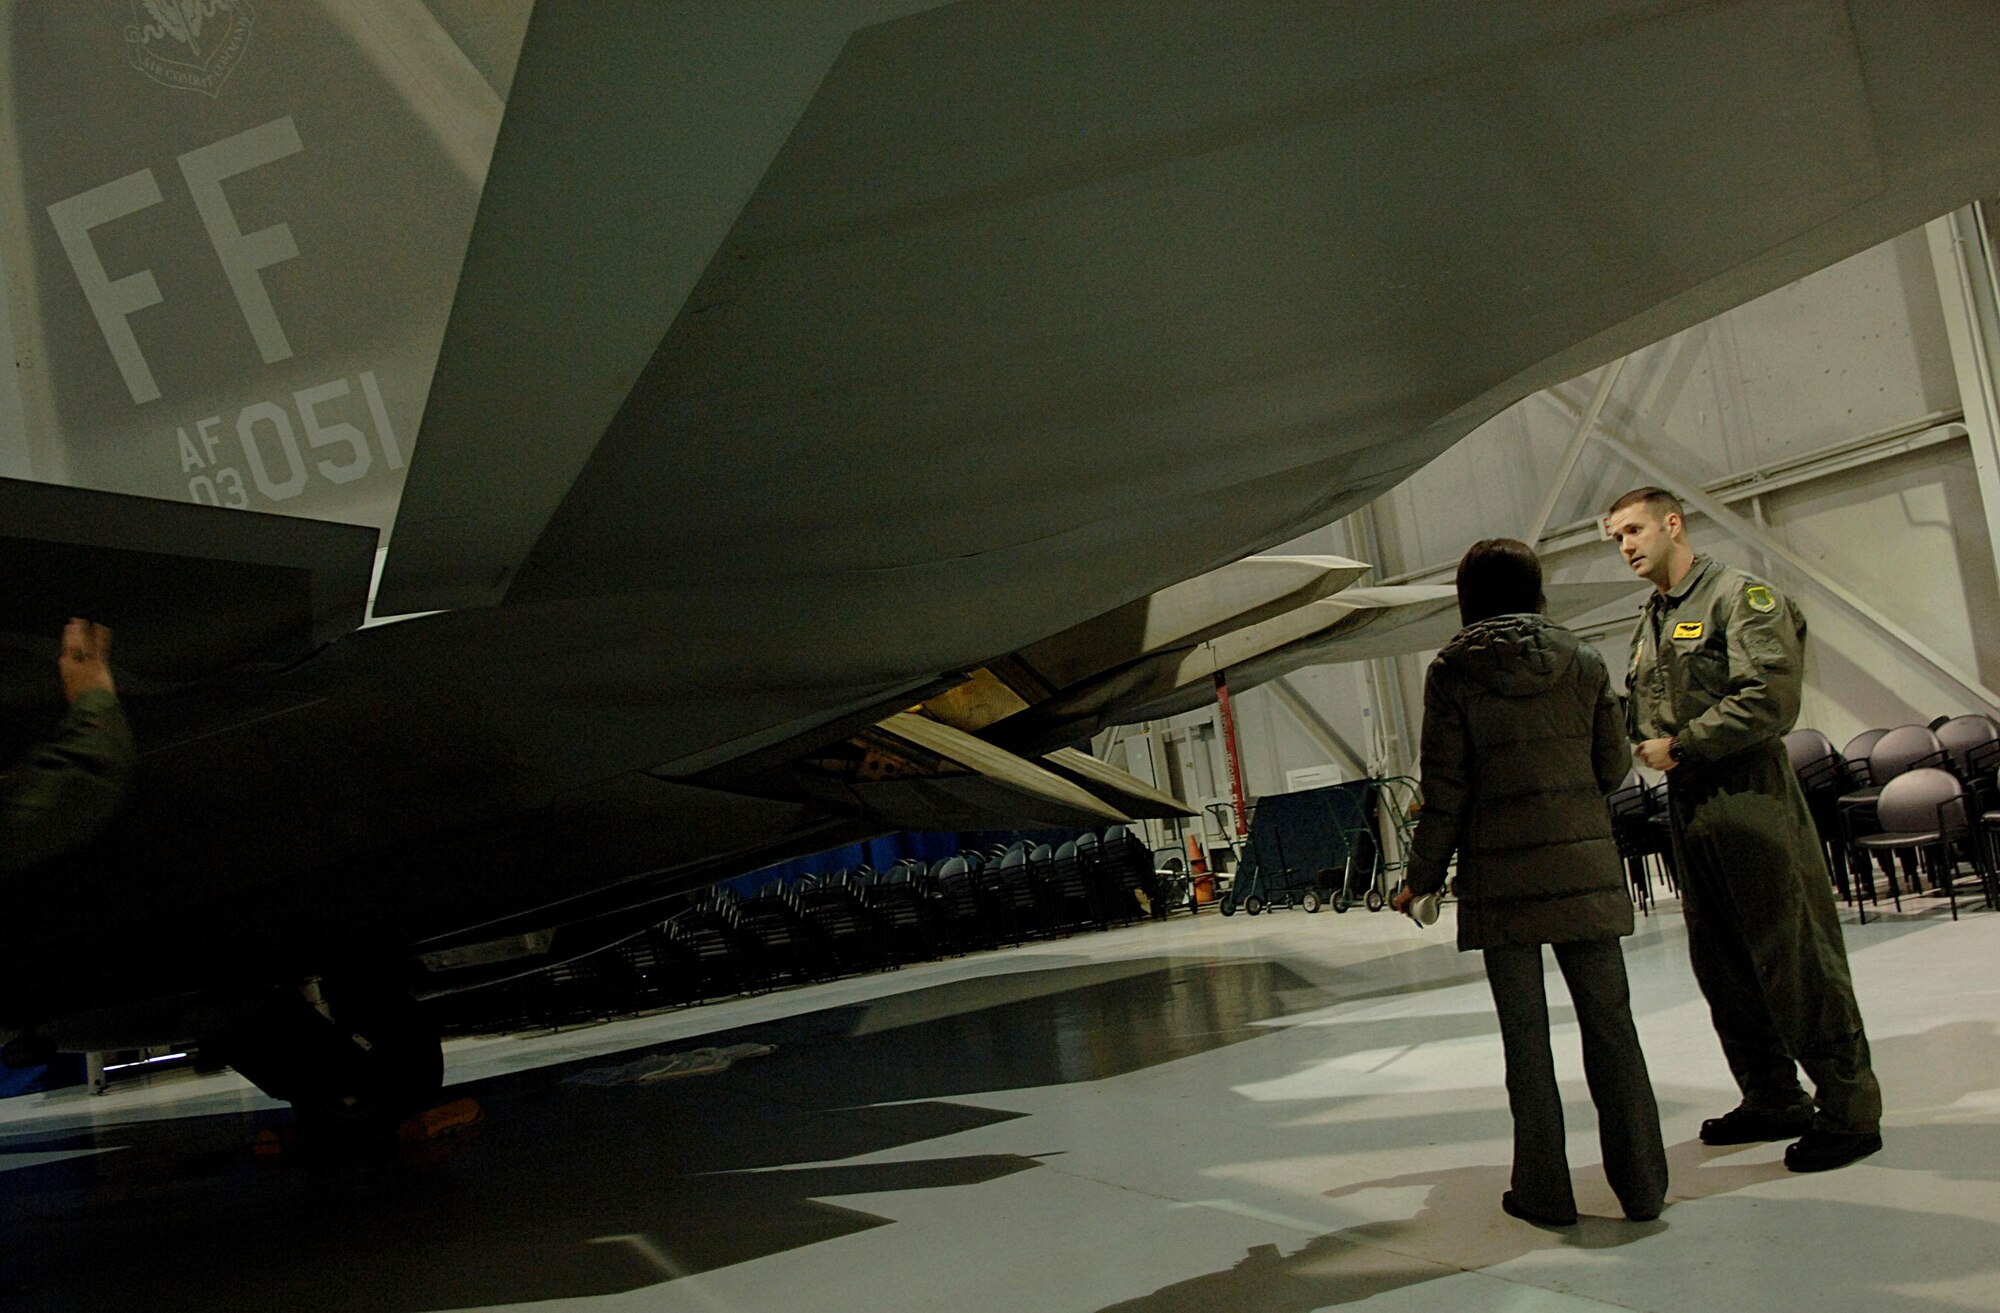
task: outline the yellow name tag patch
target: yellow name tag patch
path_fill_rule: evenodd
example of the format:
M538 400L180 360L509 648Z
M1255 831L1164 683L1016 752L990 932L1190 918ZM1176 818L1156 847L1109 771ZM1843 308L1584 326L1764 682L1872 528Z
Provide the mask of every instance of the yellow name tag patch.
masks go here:
M1703 622L1676 622L1671 637L1676 640L1693 639L1698 639L1703 636L1704 628Z

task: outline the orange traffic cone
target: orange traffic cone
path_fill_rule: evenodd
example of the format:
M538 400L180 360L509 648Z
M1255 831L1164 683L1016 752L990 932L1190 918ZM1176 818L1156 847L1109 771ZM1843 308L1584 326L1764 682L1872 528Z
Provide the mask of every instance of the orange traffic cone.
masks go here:
M1190 833L1187 838L1191 892L1191 905L1196 910L1215 901L1215 877L1210 873L1202 844L1198 835Z

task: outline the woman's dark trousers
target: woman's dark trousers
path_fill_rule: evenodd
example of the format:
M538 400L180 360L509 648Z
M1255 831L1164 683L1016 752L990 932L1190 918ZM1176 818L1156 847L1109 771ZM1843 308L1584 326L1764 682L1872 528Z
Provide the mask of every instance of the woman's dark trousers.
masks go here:
M1628 1216L1650 1218L1661 1210L1667 1185L1667 1166L1655 1098L1630 1010L1629 988L1619 940L1609 938L1552 945L1572 999L1581 1032L1585 1075L1597 1113L1606 1176ZM1486 968L1498 1014L1506 1059L1506 1082L1514 1126L1513 1189L1517 1202L1540 1217L1563 1218L1574 1214L1575 1206L1566 1153L1563 1111L1553 1063L1541 948L1536 945L1512 945L1484 950Z

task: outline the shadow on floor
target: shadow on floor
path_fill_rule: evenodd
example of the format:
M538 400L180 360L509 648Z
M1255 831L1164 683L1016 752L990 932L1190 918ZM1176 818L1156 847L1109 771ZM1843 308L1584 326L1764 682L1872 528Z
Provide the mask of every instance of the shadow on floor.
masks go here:
M1424 1204L1412 1218L1364 1224L1313 1238L1288 1255L1271 1245L1254 1246L1230 1269L1196 1277L1105 1308L1101 1313L1207 1313L1225 1308L1233 1313L1298 1313L1360 1302L1393 1291L1503 1263L1537 1250L1559 1248L1608 1249L1641 1240L1664 1229L1666 1222L1638 1223L1586 1215L1576 1227L1547 1232L1503 1215L1497 1201L1507 1185L1508 1169L1502 1165L1483 1164L1360 1182L1327 1192L1328 1198L1342 1198L1378 1189L1428 1188ZM1443 1249L1445 1261L1419 1256L1418 1250Z
M563 1079L584 1069L619 1066L665 1046L498 1077L454 1090L478 1100L487 1114L482 1133L423 1163L387 1154L257 1161L248 1149L258 1130L289 1122L289 1113L216 1116L121 1126L8 1145L11 1151L110 1150L81 1158L0 1172L0 1282L12 1287L8 1309L289 1310L299 1313L360 1307L391 1313L615 1293L885 1225L887 1219L817 1201L829 1197L970 1185L1036 1167L1036 1158L1012 1155L925 1156L915 1146L1017 1116L959 1101L988 1092L1108 1079L1269 1034L1261 1024L1338 1000L1278 963L1155 960L1109 974L1090 966L949 984L895 1001L832 1009L706 1037L702 1044L763 1043L777 1050L720 1073L646 1086L581 1087ZM913 1160L854 1165L846 1160L911 1148Z
M1916 1034L1871 1038L1873 1064L1884 1087L1884 1106L1892 1116L1920 1109L1947 1109L1968 1096L2000 1089L2000 1035L1990 1022L1963 1020L1941 1024Z
M1586 1212L1574 1228L1543 1230L1504 1216L1498 1205L1510 1175L1505 1164L1483 1164L1358 1182L1326 1192L1339 1199L1375 1190L1427 1188L1424 1204L1411 1218L1364 1224L1311 1239L1288 1255L1272 1244L1253 1247L1231 1268L1186 1280L1108 1307L1101 1313L1301 1313L1360 1302L1388 1292L1505 1264L1539 1251L1589 1251L1621 1248L1673 1228L1682 1251L1710 1252L1736 1283L1750 1270L1758 1287L1774 1291L1844 1289L1850 1298L1839 1306L1879 1313L1955 1313L1968 1305L1948 1292L1927 1296L1925 1286L2000 1274L2000 1226L1988 1219L1815 1197L1787 1198L1757 1187L1798 1180L1774 1157L1744 1149L1710 1149L1693 1140L1670 1146L1671 1204L1661 1219L1647 1224ZM1959 1179L2000 1180L2000 1128L1983 1125L1936 1125L1886 1131L1886 1150L1855 1170L1913 1172ZM1620 1268L1595 1264L1549 1275L1549 1288L1635 1307L1680 1307L1685 1301L1651 1298L1623 1288ZM1599 1168L1578 1169L1579 1201L1612 1199ZM1745 1308L1760 1305L1755 1290L1738 1287L1730 1295Z

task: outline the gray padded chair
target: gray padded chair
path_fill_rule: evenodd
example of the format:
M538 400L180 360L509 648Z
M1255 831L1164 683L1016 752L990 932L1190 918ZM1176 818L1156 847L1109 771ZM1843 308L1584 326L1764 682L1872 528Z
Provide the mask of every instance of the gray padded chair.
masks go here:
M1942 745L1950 756L1952 770L1985 807L2000 806L2000 795L1993 787L1994 771L2000 764L2000 723L1985 714L1974 713L1955 717L1939 726L1936 732Z
M1866 785L1841 794L1837 800L1843 834L1849 850L1856 854L1856 866L1869 860L1854 841L1859 837L1879 830L1875 807L1883 788L1901 774L1916 768L1943 767L1950 759L1935 733L1923 725L1905 725L1884 732L1867 751ZM1905 849L1901 853L1913 890L1918 882L1916 854ZM1894 858L1887 852L1879 854L1894 893L1897 882L1886 867ZM1867 880L1870 897L1874 898L1872 877L1862 874ZM1864 735L1848 745L1860 742Z
M1886 728L1876 728L1864 731L1850 740L1840 749L1840 755L1848 765L1851 788L1862 787L1870 783L1866 778L1869 756L1876 744L1891 731Z
M1855 832L1854 823L1858 820L1866 825L1867 815L1856 815L1864 809L1872 809L1884 786L1901 774L1920 767L1943 767L1950 758L1935 734L1925 726L1907 725L1884 732L1868 751L1866 761L1867 785L1841 793L1837 802L1848 818L1850 838Z
M1792 769L1804 779L1808 772L1825 772L1842 761L1842 757L1824 733L1815 729L1801 728L1785 735L1783 740Z
M1873 802L1883 787L1901 774L1920 767L1944 767L1950 756L1935 733L1923 725L1905 725L1885 732L1867 751L1868 786L1843 793L1840 800L1843 806L1858 802Z
M1958 919L1955 889L1956 845L1969 843L1974 831L1970 800L1961 782L1948 771L1933 767L1920 767L1902 772L1884 786L1875 804L1881 831L1856 840L1863 853L1871 855L1910 852L1920 857L1941 883L1949 898L1953 921ZM1900 899L1892 864L1886 863L1894 906L1900 911ZM1982 859L1975 858L1987 894L1991 892Z

